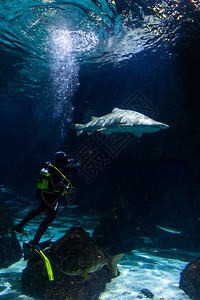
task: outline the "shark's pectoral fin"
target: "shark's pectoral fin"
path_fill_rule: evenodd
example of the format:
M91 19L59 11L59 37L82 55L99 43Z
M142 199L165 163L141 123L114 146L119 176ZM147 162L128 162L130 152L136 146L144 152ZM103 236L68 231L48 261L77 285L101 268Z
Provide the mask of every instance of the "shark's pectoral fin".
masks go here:
M139 132L134 133L136 132L133 133L138 137L140 137L144 134L143 133Z
M97 129L98 132L102 132L106 130L106 128L101 128Z
M101 134L107 135L111 133L111 132L108 131L108 128L100 128L96 131L99 132L103 133Z
M138 138L142 137L143 133L139 131L135 131L133 132Z

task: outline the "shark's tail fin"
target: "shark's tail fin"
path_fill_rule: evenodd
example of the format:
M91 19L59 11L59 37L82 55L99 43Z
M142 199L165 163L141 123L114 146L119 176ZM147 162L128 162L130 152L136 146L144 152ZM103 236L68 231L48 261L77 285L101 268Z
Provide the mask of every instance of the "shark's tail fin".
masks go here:
M109 265L112 272L116 277L118 273L117 264L122 258L124 255L125 254L120 254L113 256L110 261Z
M75 130L78 137L83 131L82 129L83 125L81 124L71 123L70 125L69 123L69 128L71 128Z

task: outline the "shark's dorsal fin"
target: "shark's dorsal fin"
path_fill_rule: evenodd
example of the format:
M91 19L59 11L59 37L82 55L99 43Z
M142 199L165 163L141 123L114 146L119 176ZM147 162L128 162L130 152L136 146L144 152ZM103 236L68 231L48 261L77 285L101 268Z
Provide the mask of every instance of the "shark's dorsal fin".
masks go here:
M112 111L113 112L117 111L118 110L120 109L116 107L114 107Z
M97 119L97 117L93 116L91 116L91 121L95 119Z

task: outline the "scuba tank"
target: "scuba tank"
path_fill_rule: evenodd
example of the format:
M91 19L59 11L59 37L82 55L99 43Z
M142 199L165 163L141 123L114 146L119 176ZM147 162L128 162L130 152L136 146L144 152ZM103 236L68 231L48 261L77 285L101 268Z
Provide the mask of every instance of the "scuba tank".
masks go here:
M62 181L62 186L64 189L62 193L62 197L63 196L70 193L72 191L73 187L71 183L66 177L58 168L53 165L49 163L47 167L42 168L42 170L40 171L38 183L37 188L38 190L42 190L44 191L49 189L50 180L51 176L50 169L49 171L48 166L51 166L57 172L61 175L62 179L66 181L66 183L65 185ZM60 188L56 190L54 190L55 193L59 193L60 192Z
M48 190L49 186L49 180L51 175L48 169L49 168L42 168L40 172L39 177L37 188L37 189L42 190Z

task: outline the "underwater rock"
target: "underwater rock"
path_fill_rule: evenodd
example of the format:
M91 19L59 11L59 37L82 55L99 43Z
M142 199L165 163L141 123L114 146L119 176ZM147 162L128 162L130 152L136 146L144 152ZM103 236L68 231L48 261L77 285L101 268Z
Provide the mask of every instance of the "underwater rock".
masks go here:
M22 251L19 243L14 232L12 231L13 223L14 222L9 212L9 210L1 206L0 207L0 268L5 268L16 262L20 259L22 255Z
M111 216L105 216L101 218L100 223L95 229L93 233L93 236L97 242L100 246L107 246L105 247L112 246L109 244L114 244L119 243L120 235L120 227L116 219Z
M142 294L147 297L147 298L152 299L154 298L154 294L152 293L147 289L143 289L141 290L141 294Z
M113 204L109 212L101 218L99 223L94 230L93 237L99 246L109 248L109 251L112 255L118 253L122 253L130 251L134 249L138 246L139 238L137 238L136 219L133 210L130 215L131 208L130 207L123 198L118 198Z
M92 273L86 272L84 273L90 273L84 277L72 275L68 275L64 273L67 264L72 273L81 268L79 264L88 265L88 262L93 261L96 253L103 253L97 248L96 244L86 231L78 227L72 227L66 234L52 245L49 249L44 251L44 253L48 258L50 260L54 275L54 281L49 281L46 271L44 263L38 254L28 261L27 267L23 270L22 277L22 286L25 293L34 297L39 297L43 299L56 300L68 299L69 300L79 300L98 299L100 293L105 290L106 283L110 282L114 276L109 267L106 265L101 269ZM85 253L90 253L90 260L88 257Z
M12 216L10 214L8 209L2 206L0 206L0 236L3 236L12 232L13 222L14 222Z
M117 220L112 218L113 217L105 216L100 220L100 224L96 226L96 227L93 233L93 237L99 246L104 247L106 247L112 255L123 252L128 252L136 248L136 246L139 242L139 238L136 237L136 231L135 227L129 225L125 225L121 227L120 226Z
M193 300L199 300L200 298L200 276L199 278L200 270L200 258L197 259L189 263L185 268L181 274L180 284L179 287Z

